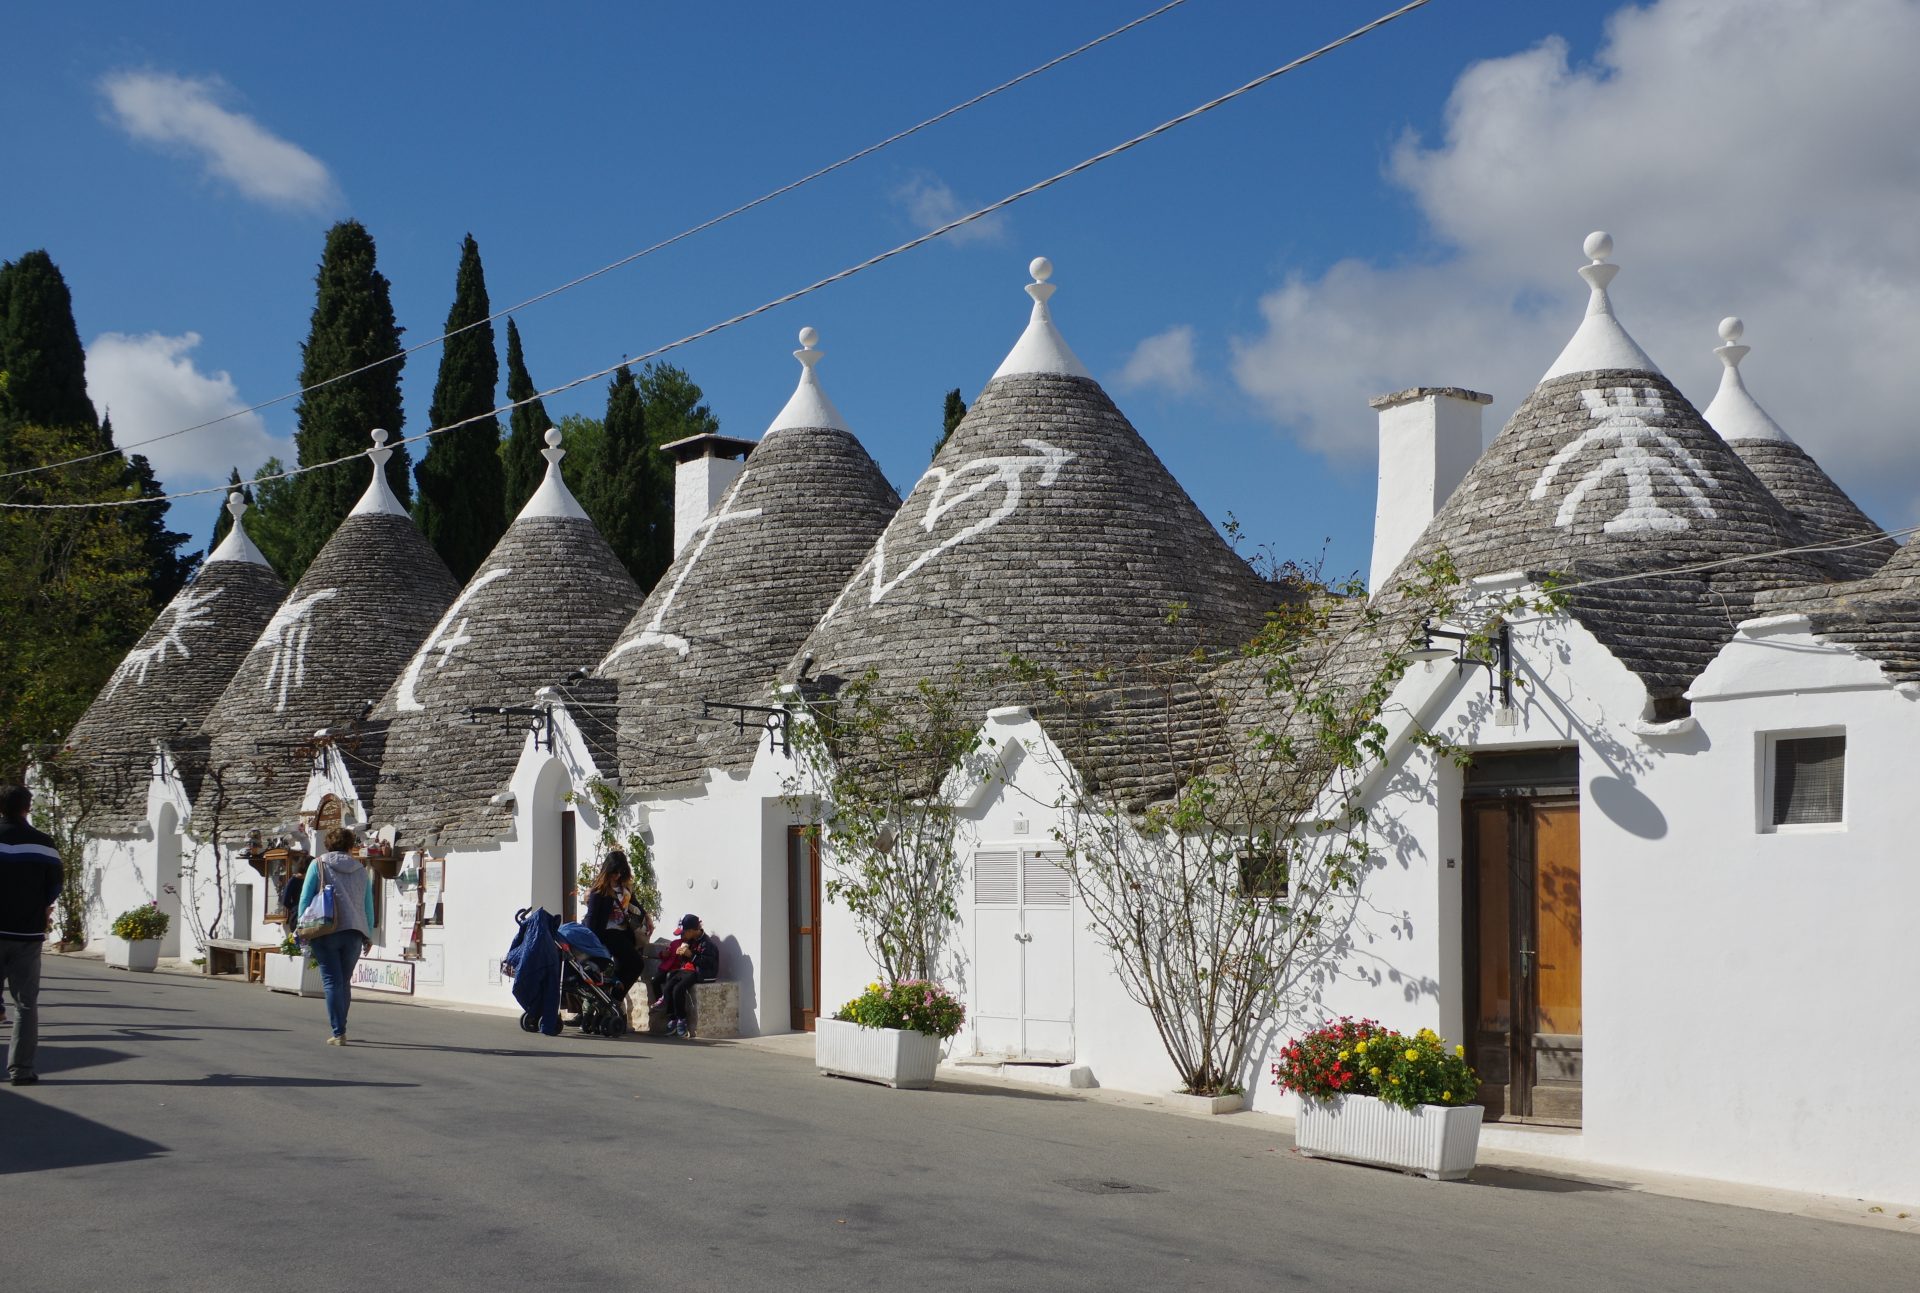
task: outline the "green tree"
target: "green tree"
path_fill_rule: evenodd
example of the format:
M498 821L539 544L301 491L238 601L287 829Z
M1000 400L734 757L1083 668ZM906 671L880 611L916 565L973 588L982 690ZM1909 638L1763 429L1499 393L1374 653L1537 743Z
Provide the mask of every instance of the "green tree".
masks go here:
M719 432L720 424L705 401L702 390L685 371L671 364L648 364L635 379L645 433L631 443L642 446L637 455L621 461L632 496L630 549L619 550L641 588L649 590L671 563L673 553L674 467L661 447L689 437ZM609 419L607 440L612 441L612 425Z
M392 309L389 280L377 270L375 241L362 223L347 219L330 228L316 276L317 294L298 382L306 391L297 406L296 446L301 465L328 461L368 449L371 430L383 427L399 440L404 423L400 384L402 331ZM296 581L370 482L370 465L357 462L296 476L292 493L297 521L289 564L279 567L290 583ZM411 498L410 453L400 444L387 463L388 482L403 505Z
M10 627L0 635L0 782L20 779L29 749L58 741L72 726L153 617L148 584L151 566L136 530L118 508L52 511L0 510L0 623ZM18 504L108 500L137 497L117 454L51 471L0 479L0 501ZM0 471L62 460L92 452L99 441L97 429L84 424L53 428L16 422L0 445Z
M948 392L945 398L943 412L943 430L933 449L933 456L937 456L967 413L967 406L962 398L960 389L954 388Z
M599 419L577 414L569 414L556 423L563 436L561 447L566 451L560 467L563 481L576 498L583 501L592 494L592 483L597 477L603 457L604 443L604 423ZM541 472L544 477L545 461L540 460Z
M545 465L540 452L544 445L544 433L552 424L541 400L532 399L537 389L526 367L520 336L514 319L507 319L507 365L506 396L509 403L517 405L510 414L509 433L501 447L504 470L505 517L512 519L537 488L544 474ZM563 465L563 474L571 475Z
M500 427L494 414L499 367L482 264L476 240L468 233L462 244L454 301L447 318L442 356L428 420L435 428L467 423L432 437L415 471L418 493L415 516L425 537L432 543L457 579L463 582L476 571L506 528L504 468L500 456Z
M650 492L656 488L649 472L651 449L640 390L630 366L619 367L610 383L598 457L580 502L612 549L643 589L649 588L665 565L655 550Z
M0 369L9 375L3 398L0 402L0 428L8 424L31 424L44 428L83 428L90 433L69 457L113 447L100 433L100 421L85 388L85 356L73 315L71 294L61 272L45 250L37 250L0 265Z
M148 505L124 509L126 521L140 544L148 565L148 584L150 605L155 614L166 606L198 569L201 559L198 553L181 554L180 548L190 541L190 535L167 529L167 516L170 504L162 498L165 492L145 455L135 454L126 463L126 482L139 497L161 500ZM111 435L109 423L104 432Z
M285 464L276 457L270 457L257 471L250 487L245 490L253 505L245 518L248 535L275 570L283 573L291 569L302 544L302 526L296 489L299 479L268 479L286 470ZM217 529L216 534L224 538L224 529ZM304 560L310 564L311 554Z

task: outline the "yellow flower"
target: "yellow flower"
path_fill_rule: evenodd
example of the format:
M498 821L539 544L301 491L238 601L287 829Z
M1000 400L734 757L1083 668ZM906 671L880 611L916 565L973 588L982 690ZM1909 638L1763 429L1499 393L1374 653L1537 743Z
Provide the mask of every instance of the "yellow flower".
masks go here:
M1349 1059L1350 1052L1346 1050L1343 1050L1338 1053L1338 1059L1342 1061Z
M1382 1070L1377 1065L1369 1070L1370 1075L1376 1077L1380 1076Z
M1405 1051L1405 1058L1409 1061L1414 1061L1418 1059L1418 1052L1415 1048L1410 1048Z
M1354 1048L1357 1053L1364 1054L1367 1048L1367 1042L1364 1040L1357 1042Z
M1400 1080L1397 1076L1390 1079L1392 1084L1396 1085L1400 1085Z
M1451 1100L1452 1096L1452 1092L1449 1090L1443 1092L1442 1100Z
M1464 1057L1465 1050L1464 1045L1456 1045L1454 1049L1456 1057Z

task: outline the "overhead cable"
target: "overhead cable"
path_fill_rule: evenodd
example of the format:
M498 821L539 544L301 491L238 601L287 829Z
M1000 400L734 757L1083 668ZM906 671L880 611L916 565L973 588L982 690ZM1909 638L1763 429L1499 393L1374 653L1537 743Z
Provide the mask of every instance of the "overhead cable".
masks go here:
M1187 123L1375 31L1393 21L1427 5L1432 0L1414 0L1326 44L1213 99L1076 164L892 248L762 304L640 354L483 413L386 443L388 448L408 444L498 416L538 400L573 389L636 363L642 363L733 327L812 294L995 213ZM0 503L0 509L33 510L71 510L144 505L228 491L230 483L148 497L78 503ZM308 472L363 460L365 452L356 453L253 478L252 484L291 478Z

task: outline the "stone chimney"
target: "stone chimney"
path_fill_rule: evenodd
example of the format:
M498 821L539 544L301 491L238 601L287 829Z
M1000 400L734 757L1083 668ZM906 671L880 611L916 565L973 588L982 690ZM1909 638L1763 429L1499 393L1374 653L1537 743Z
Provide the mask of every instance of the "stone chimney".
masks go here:
M1379 415L1379 455L1378 488L1369 590L1378 593L1482 451L1482 408L1491 402L1491 395L1455 387L1415 387L1369 400Z
M744 468L746 457L758 442L708 432L662 445L662 451L673 455L676 462L673 547L676 557L695 530Z

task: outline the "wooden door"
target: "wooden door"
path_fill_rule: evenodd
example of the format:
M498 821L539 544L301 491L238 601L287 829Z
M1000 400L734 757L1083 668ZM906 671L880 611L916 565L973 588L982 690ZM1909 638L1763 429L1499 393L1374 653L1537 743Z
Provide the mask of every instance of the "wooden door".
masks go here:
M1482 1079L1481 1099L1490 1117L1578 1125L1581 1118L1582 1040L1579 805L1574 797L1508 797L1467 801L1464 807L1468 863L1466 896L1470 1058Z
M822 909L820 853L817 835L809 826L791 826L788 835L788 875L791 1027L798 1031L815 1031L821 989L820 914Z
M576 814L570 809L562 812L559 850L561 919L563 923L577 921L579 917L578 900L578 867L576 857Z

